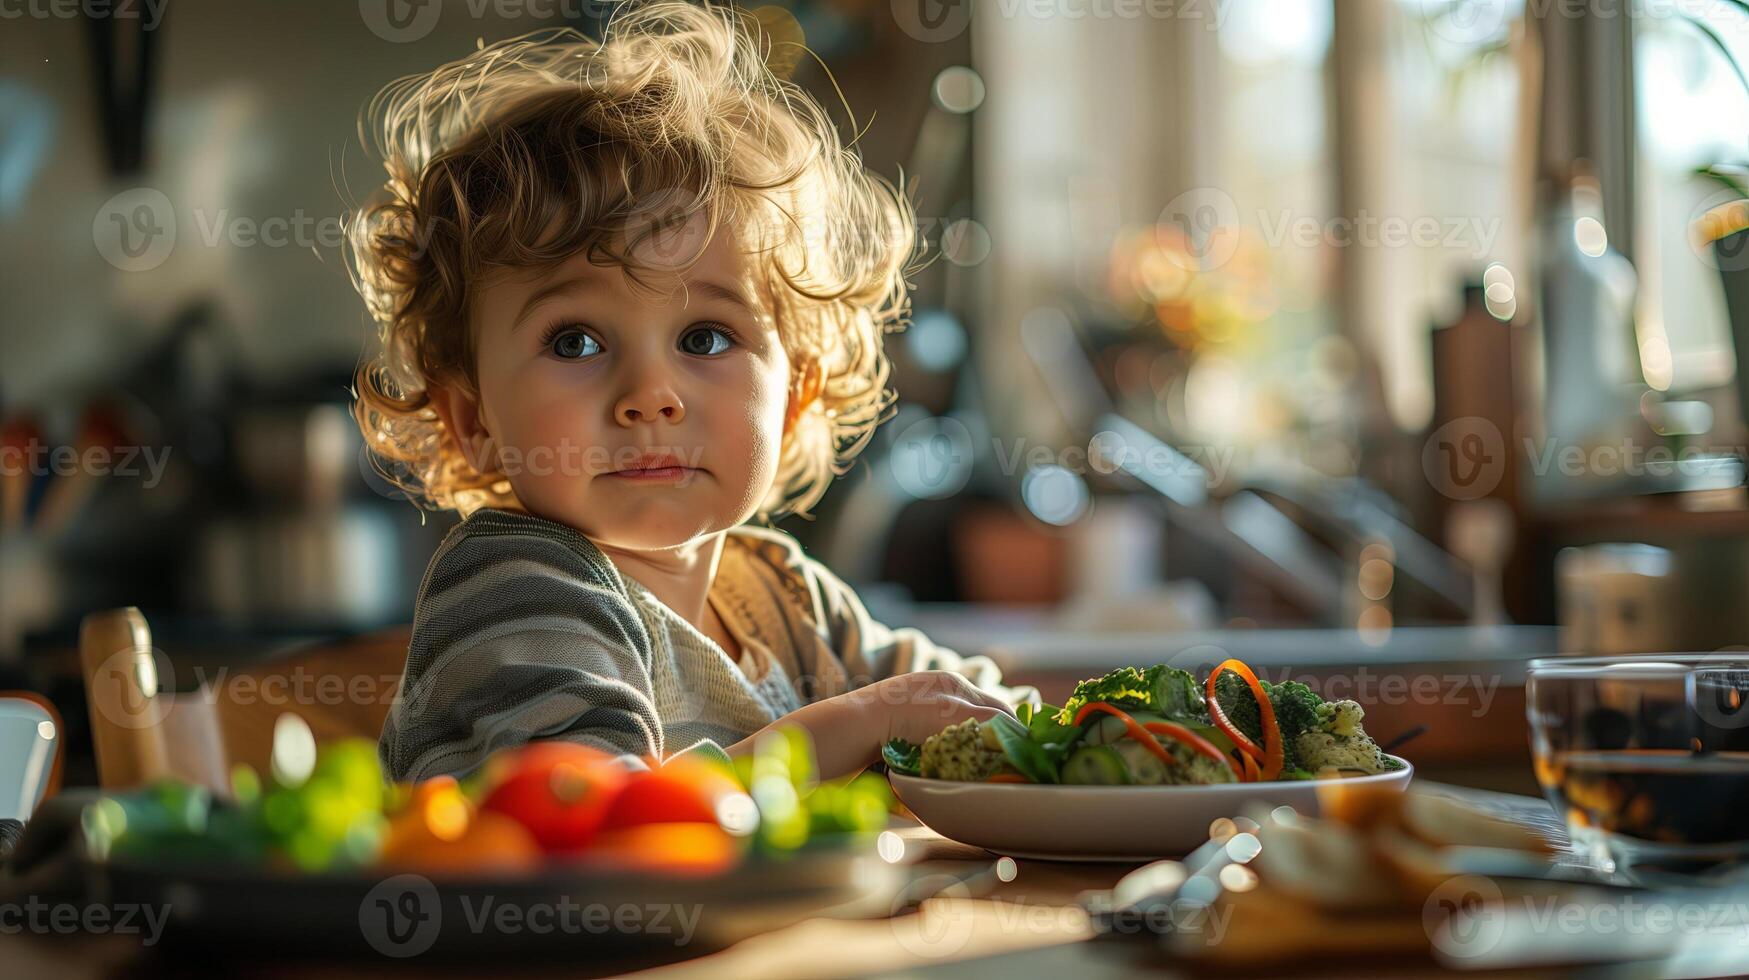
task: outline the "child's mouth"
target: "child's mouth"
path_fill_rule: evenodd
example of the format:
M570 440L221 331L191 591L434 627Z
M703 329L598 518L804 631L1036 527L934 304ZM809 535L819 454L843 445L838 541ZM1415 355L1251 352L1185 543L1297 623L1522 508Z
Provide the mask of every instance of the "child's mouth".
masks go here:
M684 479L694 472L692 468L679 466L619 470L608 475L615 477L642 482L664 482Z

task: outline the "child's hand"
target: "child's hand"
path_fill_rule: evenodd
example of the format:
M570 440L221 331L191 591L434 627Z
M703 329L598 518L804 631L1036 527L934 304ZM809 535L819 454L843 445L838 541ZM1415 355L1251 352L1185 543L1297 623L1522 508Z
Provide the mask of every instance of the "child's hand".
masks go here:
M873 735L877 746L895 737L919 743L950 725L969 718L987 720L998 714L1013 714L1012 709L998 697L976 686L963 674L946 670L931 670L896 675L839 696L855 709L867 732Z
M785 725L800 725L811 734L816 750L816 763L821 777L830 779L859 771L878 759L881 745L895 737L919 743L951 724L973 717L983 720L1012 711L1004 701L974 685L968 677L953 671L934 670L899 674L840 695L809 704L727 749L731 757L750 753L763 733Z

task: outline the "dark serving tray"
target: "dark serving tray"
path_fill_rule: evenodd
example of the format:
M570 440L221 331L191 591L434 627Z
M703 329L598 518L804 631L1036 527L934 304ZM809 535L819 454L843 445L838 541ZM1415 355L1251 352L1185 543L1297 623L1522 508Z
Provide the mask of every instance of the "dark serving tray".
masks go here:
M691 957L818 915L849 917L887 914L909 876L906 869L881 861L866 840L853 844L815 846L781 857L751 856L735 869L707 878L561 865L535 875L468 877L376 873L295 875L252 868L216 866L168 867L118 861L80 861L86 901L143 916L148 908L163 925L160 945L168 955L276 957L368 957L421 962L515 955L518 963L564 957L574 965L637 957L659 960Z

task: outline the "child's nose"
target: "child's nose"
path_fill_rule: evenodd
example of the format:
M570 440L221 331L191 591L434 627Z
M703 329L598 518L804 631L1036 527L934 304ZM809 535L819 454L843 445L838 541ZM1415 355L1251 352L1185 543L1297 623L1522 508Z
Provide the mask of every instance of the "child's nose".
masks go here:
M615 405L615 420L624 426L658 418L677 423L684 419L685 411L682 402L672 386L662 381L651 381L640 383L629 390Z

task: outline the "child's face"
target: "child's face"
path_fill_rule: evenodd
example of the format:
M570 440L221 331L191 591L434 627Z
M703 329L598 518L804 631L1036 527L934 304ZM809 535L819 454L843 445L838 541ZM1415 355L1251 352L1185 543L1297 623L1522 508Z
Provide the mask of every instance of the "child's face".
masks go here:
M628 549L666 548L742 523L756 511L776 477L790 382L789 360L730 229L716 234L684 282L673 276L654 282L662 297L636 292L621 267L592 265L584 254L537 278L496 277L478 293L474 309L480 395L478 406L459 405L454 427L476 467L497 465L507 474L519 501L537 515L569 524L597 542ZM684 469L668 475L627 476L645 453L672 453Z

